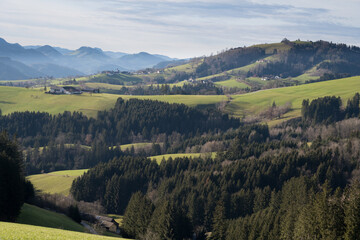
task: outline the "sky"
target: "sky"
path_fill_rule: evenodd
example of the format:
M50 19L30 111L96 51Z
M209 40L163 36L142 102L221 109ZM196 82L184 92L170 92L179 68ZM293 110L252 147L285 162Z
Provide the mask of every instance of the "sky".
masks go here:
M323 40L360 46L360 0L354 0L215 0L163 0L159 1L147 0L0 0L0 37L12 43L18 43L22 45L47 45L76 49L82 46L98 47L106 50L133 53L144 51L151 53L163 54L171 57L184 58L214 54L226 49L264 43L279 42L285 37L291 40Z

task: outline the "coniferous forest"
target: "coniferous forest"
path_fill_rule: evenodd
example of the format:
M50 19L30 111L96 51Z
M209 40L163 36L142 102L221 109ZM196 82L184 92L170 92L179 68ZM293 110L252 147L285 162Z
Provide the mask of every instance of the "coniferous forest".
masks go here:
M334 96L302 101L302 116L272 127L262 124L255 125L245 124L215 110L199 110L176 104L170 104L146 100L127 100L119 99L113 109L100 112L96 118L89 118L79 113L66 112L55 116L45 113L25 112L1 116L1 130L5 130L18 142L0 143L5 146L21 149L25 163L24 170L27 174L66 169L91 168L87 173L73 181L70 194L78 201L93 202L98 201L108 213L123 215L122 236L138 239L291 239L358 239L360 226L360 173L359 169L360 143L359 94L355 94L344 104L340 98ZM197 152L216 152L215 157L205 155L200 158L169 158L158 163L147 157L167 153L180 153L190 150ZM134 151L134 149L123 151L116 146L137 141L153 143L149 150ZM26 188L19 160L13 160L19 174L18 181L20 188ZM22 203L25 194L22 189L18 199ZM8 155L12 158L21 159L20 155Z

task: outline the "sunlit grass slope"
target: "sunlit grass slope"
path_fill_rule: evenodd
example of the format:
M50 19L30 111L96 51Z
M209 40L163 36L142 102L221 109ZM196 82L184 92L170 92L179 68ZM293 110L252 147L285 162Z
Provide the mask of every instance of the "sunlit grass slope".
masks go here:
M112 108L119 97L126 99L134 98L143 99L157 100L172 103L182 103L192 107L200 105L210 105L218 103L225 99L225 96L207 95L208 96L196 95L172 95L138 96L107 94L103 93L90 95L86 93L79 95L56 95L46 94L39 89L31 89L12 87L0 87L0 108L3 114L7 114L18 111L39 111L48 112L52 114L57 114L66 111L78 111L82 112L88 116L96 117L98 111Z
M70 240L68 239L75 240L92 240L113 239L111 240L118 239L122 238L118 238L108 237L90 234L71 231L42 227L23 224L0 222L0 239L13 240L32 240L36 239L47 240Z
M288 113L285 117L293 117L300 116L301 105L303 99L309 99L311 100L319 97L336 95L334 96L340 96L346 104L346 99L352 97L356 92L360 92L360 76L329 81L314 83L291 87L272 89L266 90L240 95L232 96L233 100L226 106L226 111L237 116L248 115L253 115L261 111L270 106L274 101L278 106L284 104L291 101L293 110Z
M86 170L72 170L52 172L45 174L38 174L27 177L28 180L30 180L36 189L39 190L44 193L49 193L53 194L55 193L62 194L66 196L69 195L70 188L72 183L75 178L82 175Z
M85 228L68 217L62 214L57 213L50 211L28 204L24 204L21 210L21 212L16 222L20 223L25 224L62 229L81 232L85 232Z

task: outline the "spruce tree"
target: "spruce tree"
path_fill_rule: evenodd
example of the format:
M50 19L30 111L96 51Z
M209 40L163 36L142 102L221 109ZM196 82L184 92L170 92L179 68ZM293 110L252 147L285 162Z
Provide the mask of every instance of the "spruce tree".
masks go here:
M355 240L359 238L360 234L360 200L359 183L356 183L351 189L348 197L346 206L345 211L345 223L346 227L345 236L345 240Z
M137 238L145 234L151 218L154 209L153 205L150 200L145 197L141 192L137 192L133 194L125 211L123 222L123 228L127 235Z
M0 133L0 221L15 221L20 212L21 207L24 201L24 193L25 181L23 171L23 162L22 155L18 148L17 143L10 140L5 132Z
M226 220L224 203L221 201L219 201L216 206L213 218L212 232L211 237L212 240L225 240L226 238L226 232L227 228L226 224Z

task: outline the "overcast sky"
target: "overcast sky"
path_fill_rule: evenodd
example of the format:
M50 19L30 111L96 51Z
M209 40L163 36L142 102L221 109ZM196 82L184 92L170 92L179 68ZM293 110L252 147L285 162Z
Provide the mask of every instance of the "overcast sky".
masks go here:
M0 0L0 37L12 43L16 42L22 45L46 45L58 46L74 49L84 46L99 47L106 50L134 53L142 51L167 55L173 57L183 58L206 55L228 48L253 45L259 43L279 42L285 37L291 40L326 40L360 46L360 0L251 0L247 1L239 0L165 0L160 1L146 0L6 0Z

